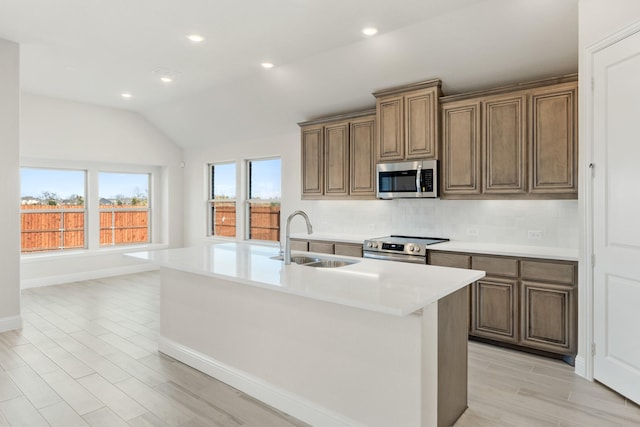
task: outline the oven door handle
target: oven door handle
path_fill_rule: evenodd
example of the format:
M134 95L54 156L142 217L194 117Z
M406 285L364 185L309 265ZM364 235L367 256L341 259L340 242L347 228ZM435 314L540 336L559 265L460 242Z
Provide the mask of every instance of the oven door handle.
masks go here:
M411 255L399 254L391 254L387 253L381 254L382 253L369 252L365 251L363 255L364 258L376 259L381 260L396 261L412 263L419 264L426 264L426 257L422 256Z

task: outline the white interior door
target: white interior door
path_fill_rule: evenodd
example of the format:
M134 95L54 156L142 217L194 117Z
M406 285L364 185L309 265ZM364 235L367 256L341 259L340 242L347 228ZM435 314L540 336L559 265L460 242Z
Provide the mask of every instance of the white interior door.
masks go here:
M615 43L595 53L593 60L594 91L593 96L593 156L594 162L593 195L593 246L595 257L595 266L593 272L594 300L594 336L596 347L594 362L594 378L640 404L640 143L640 31Z

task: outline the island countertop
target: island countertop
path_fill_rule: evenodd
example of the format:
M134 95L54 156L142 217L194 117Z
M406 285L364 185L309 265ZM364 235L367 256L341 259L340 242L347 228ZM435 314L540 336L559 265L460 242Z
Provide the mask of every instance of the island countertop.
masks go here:
M278 255L278 248L245 243L220 243L183 248L133 253L127 255L151 262L159 266L195 274L220 278L243 285L254 286L322 301L398 316L406 316L446 296L483 277L483 271L452 268L359 258L316 254L323 259L342 259L356 262L350 265L334 268L320 268L294 264L286 265L281 261L271 258ZM309 256L315 254L306 252L298 254Z

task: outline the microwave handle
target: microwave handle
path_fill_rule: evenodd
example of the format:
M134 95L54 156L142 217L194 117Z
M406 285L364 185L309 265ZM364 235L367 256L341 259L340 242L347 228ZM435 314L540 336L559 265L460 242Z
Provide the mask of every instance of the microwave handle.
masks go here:
M421 192L422 188L422 172L421 174L422 169L422 165L418 165L416 173L416 178L415 182L416 186L416 192L419 193Z

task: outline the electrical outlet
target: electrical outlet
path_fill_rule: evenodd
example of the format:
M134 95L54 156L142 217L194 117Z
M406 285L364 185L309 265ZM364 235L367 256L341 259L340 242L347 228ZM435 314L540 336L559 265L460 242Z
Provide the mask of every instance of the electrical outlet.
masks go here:
M477 226L471 226L467 228L467 235L470 236L478 236L479 234L479 230Z
M542 240L543 238L543 231L535 230L529 230L528 233L528 239L533 240Z

